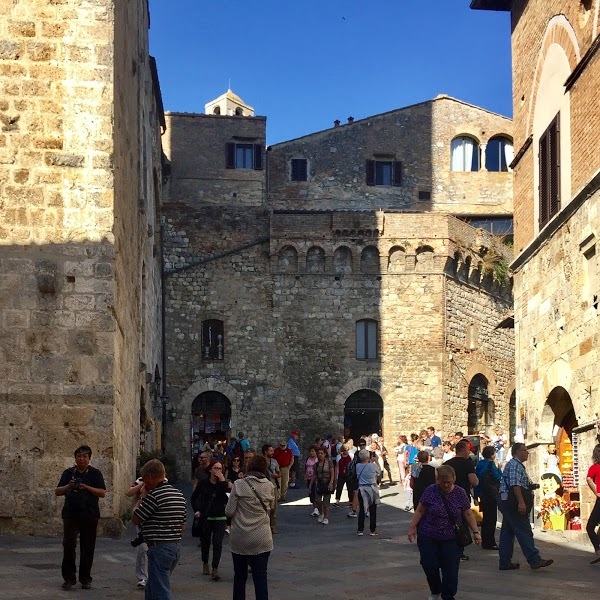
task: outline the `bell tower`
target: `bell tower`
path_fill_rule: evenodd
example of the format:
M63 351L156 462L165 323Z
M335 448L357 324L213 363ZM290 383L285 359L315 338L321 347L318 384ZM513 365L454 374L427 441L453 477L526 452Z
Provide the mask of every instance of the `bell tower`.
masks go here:
M246 104L246 103L229 88L226 92L214 100L205 104L205 114L210 115L233 116L254 116L254 108Z

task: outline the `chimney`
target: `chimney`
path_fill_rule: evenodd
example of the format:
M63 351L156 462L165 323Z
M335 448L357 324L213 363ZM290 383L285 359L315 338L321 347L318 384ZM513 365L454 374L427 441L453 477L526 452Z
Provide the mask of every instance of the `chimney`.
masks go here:
M354 120L354 117L350 116L347 121L348 121L348 124L352 124Z
M334 127L339 127L341 122L339 119L335 119L337 120L334 120Z

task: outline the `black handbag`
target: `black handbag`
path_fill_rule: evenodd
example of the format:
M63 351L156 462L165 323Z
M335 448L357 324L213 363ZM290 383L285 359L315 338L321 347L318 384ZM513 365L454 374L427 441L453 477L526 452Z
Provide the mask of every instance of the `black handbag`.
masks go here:
M500 484L498 480L493 476L492 471L492 463L490 460L488 467L482 475L481 479L480 488L485 499L491 499L489 500L497 499L499 492L499 488Z
M209 511L213 504L216 494L213 494L207 507L205 511L198 517L194 517L191 533L192 537L202 537L206 525Z
M440 490L440 495L443 502L450 521L452 523L455 534L455 538L458 545L463 548L473 543L470 527L463 521L459 524L454 521L445 495Z

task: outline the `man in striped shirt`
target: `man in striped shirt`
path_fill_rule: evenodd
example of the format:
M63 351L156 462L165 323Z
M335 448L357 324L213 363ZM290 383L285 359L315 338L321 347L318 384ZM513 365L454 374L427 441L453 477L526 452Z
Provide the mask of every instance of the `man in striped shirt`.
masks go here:
M148 546L148 578L145 589L145 600L171 600L170 576L179 559L181 534L186 520L186 502L182 493L167 482L164 465L160 460L152 459L141 468L141 477L148 492L140 504L133 512L132 520L136 525L140 525L143 538Z

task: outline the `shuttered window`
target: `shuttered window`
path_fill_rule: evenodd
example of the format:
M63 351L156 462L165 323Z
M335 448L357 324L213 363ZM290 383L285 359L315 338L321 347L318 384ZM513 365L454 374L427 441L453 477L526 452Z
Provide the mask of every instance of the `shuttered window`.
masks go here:
M263 170L263 148L261 144L253 144L233 143L226 143L226 168L231 169L246 169Z
M374 359L377 358L377 321L369 319L356 321L356 358L360 360Z
M539 221L540 229L546 225L560 210L560 162L559 115L558 113L539 140Z
M402 186L402 163L398 161L366 160L366 184L372 186Z
M291 181L307 181L307 159L291 159Z

